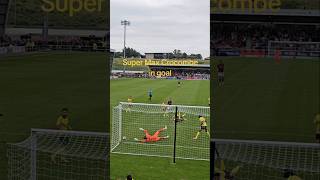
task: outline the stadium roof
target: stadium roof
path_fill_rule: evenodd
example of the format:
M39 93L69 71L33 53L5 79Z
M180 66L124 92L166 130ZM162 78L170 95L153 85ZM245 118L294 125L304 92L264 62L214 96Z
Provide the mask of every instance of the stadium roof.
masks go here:
M289 16L318 16L319 18L320 12L319 10L314 10L296 9L280 9L277 11L271 10L269 9L261 12L257 12L251 11L248 9L231 9L233 10L215 11L211 10L211 14L230 14L249 15L265 15L278 16L282 15Z
M193 65L189 64L191 65L147 65L150 67L166 67L166 68L170 67L175 68L180 68L178 67L183 68L210 68L210 64L201 64Z
M312 24L316 25L320 23L320 12L317 10L285 9L281 9L283 10L280 10L276 13L271 11L267 11L259 13L256 13L239 10L235 10L223 12L212 12L211 15L211 21L214 22L237 23L256 23L267 22L289 24Z
M49 29L48 31L49 35L54 36L89 36L94 35L98 37L104 37L108 32L109 31L101 30L87 30L69 29ZM7 28L6 30L6 34L11 35L16 35L35 34L42 34L42 29L40 28Z
M147 53L143 53L146 54L169 54L169 52L149 52Z
M113 70L110 72L115 73L121 73L136 74L140 74L145 72L143 71L137 71L123 70Z

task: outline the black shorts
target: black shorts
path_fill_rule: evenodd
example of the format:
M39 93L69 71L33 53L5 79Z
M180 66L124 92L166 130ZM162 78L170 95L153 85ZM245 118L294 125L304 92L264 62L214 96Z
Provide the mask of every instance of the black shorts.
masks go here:
M70 142L69 137L59 137L59 140L61 144L65 145L69 144L69 140Z
M201 131L205 130L203 131L207 132L207 126L200 126L200 131Z
M316 140L320 140L320 133L316 133Z

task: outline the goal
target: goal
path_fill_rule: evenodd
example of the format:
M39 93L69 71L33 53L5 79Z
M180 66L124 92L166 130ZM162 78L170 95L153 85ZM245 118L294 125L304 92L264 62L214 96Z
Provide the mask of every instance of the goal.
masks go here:
M286 57L290 57L297 58L295 57L312 58L319 58L320 56L320 42L310 42L290 41L269 41L268 44L268 56L274 56L276 53L276 51L279 51L281 56Z
M11 180L87 180L106 180L109 178L108 173L109 166L108 168L109 135L106 133L75 131L47 130L49 129L31 129L31 136L22 142L13 144L8 144L7 157L8 155L8 179Z
M284 180L293 175L295 175L306 180L320 180L320 144L305 143L283 142L259 141L238 140L214 139L212 147L215 148L215 176L229 176L225 179L233 179L231 178L242 180Z
M205 117L209 129L210 125L210 107L194 106L172 105L149 104L139 103L120 103L118 106L114 107L113 112L112 126L111 149L112 154L113 153L149 156L166 157L171 157L183 159L202 160L210 160L210 138L206 132L201 132L197 139L193 139L200 128L199 115ZM161 131L160 136L164 137L169 136L169 138L164 140L152 143L144 143L135 141L135 138L143 139L145 133L138 128L142 128L148 130L151 135L158 130L166 126L167 126L167 130ZM182 117L181 119L177 119L176 117Z

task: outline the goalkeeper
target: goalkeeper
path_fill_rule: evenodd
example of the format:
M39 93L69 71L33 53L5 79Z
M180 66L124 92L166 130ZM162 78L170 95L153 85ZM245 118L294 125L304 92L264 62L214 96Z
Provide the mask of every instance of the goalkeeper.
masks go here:
M168 137L170 136L163 137L159 137L159 135L161 132L162 131L166 130L167 128L167 126L164 126L166 127L160 129L157 131L151 136L148 131L149 130L142 129L144 128L138 128L142 131L144 131L145 135L143 139L141 140L140 140L136 138L134 138L135 141L139 141L143 143L154 142L156 142L162 140L170 138Z
M205 131L208 135L210 138L210 134L207 128L207 124L206 120L203 116L199 115L199 119L201 126L200 124L200 129L197 133L195 137L192 139L197 139L200 133L200 132Z

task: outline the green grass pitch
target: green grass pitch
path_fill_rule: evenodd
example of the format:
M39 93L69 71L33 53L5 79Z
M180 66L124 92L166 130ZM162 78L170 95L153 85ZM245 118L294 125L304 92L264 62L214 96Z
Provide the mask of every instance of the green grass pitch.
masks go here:
M30 128L53 128L60 109L65 106L70 108L73 128L79 130L104 131L109 128L105 118L106 99L100 98L106 93L105 80L106 69L100 67L105 67L105 55L85 53L65 54L58 53L52 54L45 53L24 56L0 57L0 80L1 84L0 103L0 111L4 116L0 118L0 177L6 177L6 152L5 143L22 141L30 134ZM215 113L211 127L219 138L255 139L264 140L314 142L314 125L312 121L315 113L319 111L319 60L309 59L298 59L284 60L278 65L272 59L240 58L223 59L226 66L224 87L218 87L214 82L212 88ZM172 97L175 104L198 105L204 106L208 105L209 89L209 81L183 81L182 90L178 89L174 80L166 80L123 79L111 81L111 108L121 101L125 101L129 95L133 96L135 102L148 102L147 95L147 89L152 88L154 92L153 103L161 103L168 97ZM181 179L209 179L209 163L204 161L178 160L177 164L173 165L170 158L161 158L111 154L111 179L123 178L126 174L132 174L138 179L144 178Z
M74 130L95 131L107 132L108 128L106 108L106 103L107 99L106 94L107 90L106 77L106 55L102 53L38 53L34 54L5 57L0 57L0 92L0 111L3 115L0 119L0 179L6 179L7 174L6 143L12 143L21 141L27 138L30 134L30 128L55 128L56 120L60 112L61 108L66 107L70 108L70 115L71 125Z
M215 79L211 85L213 98L213 121L211 125L214 133L214 137L221 138L255 140L282 141L305 142L315 143L315 125L313 121L315 114L320 112L319 105L319 68L320 63L318 59L282 59L280 63L276 63L273 59L265 58L246 58L232 57L222 59L225 64L225 83L222 87L217 85L217 79ZM284 170L259 165L241 164L241 162L237 162L225 161L227 169L241 165L240 172L235 176L240 179L245 179L249 178L258 180L263 179L283 179ZM319 179L319 173L294 172L305 179Z
M182 87L177 87L177 80L160 80L138 79L116 79L111 81L111 107L117 106L121 102L126 102L129 95L133 96L134 102L160 104L168 98L172 98L174 104L201 106L208 106L209 89L210 83L209 81L182 81ZM111 179L124 179L127 174L132 174L137 179L174 179L176 180L209 179L209 161L185 160L178 159L176 164L171 163L173 158L153 157L113 154L112 152L111 157ZM143 133L139 132L138 126L130 130L134 136L142 137ZM183 132L185 136L191 140L195 134L192 130L188 132ZM147 93L150 88L153 90L153 97L151 102L149 102ZM200 135L199 139L206 139L205 135L204 133ZM146 129L150 128L155 131L158 128L146 127ZM165 154L168 152L162 152L160 147L158 150ZM159 127L164 125L159 122ZM172 150L168 148L169 153ZM170 131L170 127L168 127L168 131ZM167 142L159 142L162 143L169 143Z
M226 58L222 60L225 64L225 84L221 87L217 86L216 79L212 83L214 117L211 125L216 137L221 138L269 140L278 141L315 142L315 125L312 123L316 113L320 112L319 105L320 63L319 59L282 59L278 65L273 59L263 58Z

